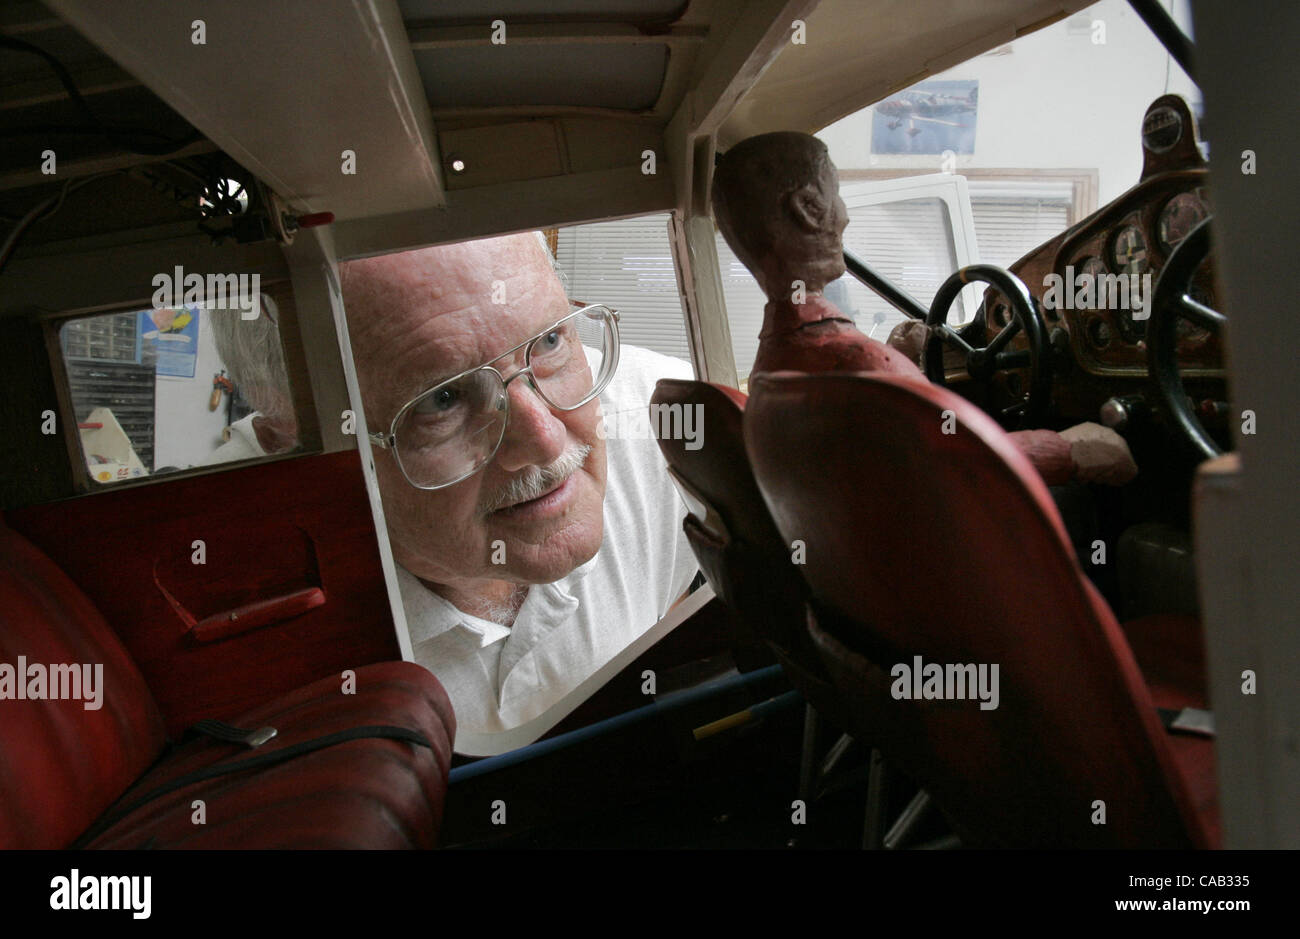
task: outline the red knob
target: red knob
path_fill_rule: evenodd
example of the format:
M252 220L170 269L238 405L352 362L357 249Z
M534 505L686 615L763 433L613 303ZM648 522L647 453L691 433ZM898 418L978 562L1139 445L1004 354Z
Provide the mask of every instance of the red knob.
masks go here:
M299 228L309 228L332 223L334 220L334 213L330 212L319 212L298 216L296 220Z

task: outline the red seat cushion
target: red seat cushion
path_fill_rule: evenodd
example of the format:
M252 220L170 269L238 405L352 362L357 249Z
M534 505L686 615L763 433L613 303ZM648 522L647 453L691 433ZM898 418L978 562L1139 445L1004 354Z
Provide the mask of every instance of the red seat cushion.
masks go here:
M391 661L356 669L354 694L342 694L342 677L330 677L297 690L230 722L242 728L276 727L278 736L255 750L207 739L186 744L147 774L124 804L166 782L223 761L243 759L361 725L396 725L421 732L434 750L395 740L363 739L330 746L269 767L200 781L155 799L96 837L89 847L118 849L151 848L253 849L262 848L426 848L435 846L446 787L456 722L446 692L430 672L412 663ZM195 799L204 802L204 824L195 824Z

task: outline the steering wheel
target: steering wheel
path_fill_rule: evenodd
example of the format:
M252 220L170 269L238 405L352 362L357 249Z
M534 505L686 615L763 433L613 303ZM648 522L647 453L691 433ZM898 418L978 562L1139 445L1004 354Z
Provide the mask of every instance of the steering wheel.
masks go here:
M946 386L942 343L953 345L965 353L967 373L976 381L990 388L993 376L1000 371L1028 367L1030 374L1027 392L1022 400L1001 410L1002 418L1020 417L1022 425L1035 426L1041 424L1047 413L1051 388L1051 376L1046 324L1032 294L1018 277L1006 270L992 265L978 264L959 269L946 280L936 294L926 319L931 335L925 349L925 372L931 382ZM975 347L946 324L948 310L963 288L973 282L984 282L996 288L1006 297L1014 318L992 341L982 348ZM1023 330L1030 346L1027 350L1005 351L1007 344Z
M1184 390L1178 368L1177 343L1177 327L1179 319L1187 319L1199 327L1217 333L1227 324L1227 317L1195 300L1189 294L1193 274L1209 254L1211 218L1206 218L1175 247L1161 272L1152 297L1150 318L1147 328L1148 374L1176 428L1205 460L1221 455L1223 451L1204 428Z

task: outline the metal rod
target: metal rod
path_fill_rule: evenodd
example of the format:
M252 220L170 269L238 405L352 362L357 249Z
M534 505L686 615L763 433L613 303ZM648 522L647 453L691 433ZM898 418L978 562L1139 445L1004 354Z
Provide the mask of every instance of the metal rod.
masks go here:
M816 758L816 738L819 719L817 713L811 704L807 704L805 709L798 792L800 798L806 805L812 800Z
M803 701L802 694L794 690L758 703L742 711L731 714L694 729L693 734L695 740L703 740L736 727L743 726L767 715L796 705Z
M903 843L926 813L930 804L930 797L926 791L922 790L916 794L903 811L885 836L884 841L884 847L888 850L895 850Z
M677 709L683 706L727 691L746 687L782 674L780 664L767 667L678 692L661 702L653 703L573 731L537 742L500 755L482 759L453 768L448 775L450 785L547 754Z
M883 845L884 815L886 778L883 757L879 749L873 748L871 752L862 844L863 850L880 850Z
M1197 81L1192 62L1194 46L1158 0L1129 0L1130 5L1189 77Z
M830 775L853 743L853 738L847 734L843 734L827 753L821 768L821 777Z
M912 318L924 321L928 315L928 309L907 293L887 280L846 248L843 252L845 264L848 272L899 310Z

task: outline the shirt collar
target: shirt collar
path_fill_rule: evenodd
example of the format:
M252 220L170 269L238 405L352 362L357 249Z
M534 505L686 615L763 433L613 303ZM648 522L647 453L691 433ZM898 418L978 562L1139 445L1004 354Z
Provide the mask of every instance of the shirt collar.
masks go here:
M432 639L452 629L462 628L477 636L480 648L509 637L511 628L463 613L456 606L427 587L415 576L399 564L396 566L400 590L413 646Z
M477 656L464 656L471 648L483 650L501 642L495 680L486 678L494 687L498 707L534 693L537 680L534 669L518 668L530 661L530 655L552 630L571 620L580 602L568 588L574 580L585 577L597 562L595 557L557 582L531 586L512 627L505 627L464 613L449 601L434 592L399 564L395 565L413 649L420 649L427 653L435 647L459 661L465 659L464 668L485 667ZM452 654L453 647L462 650ZM437 667L429 666L437 675Z

